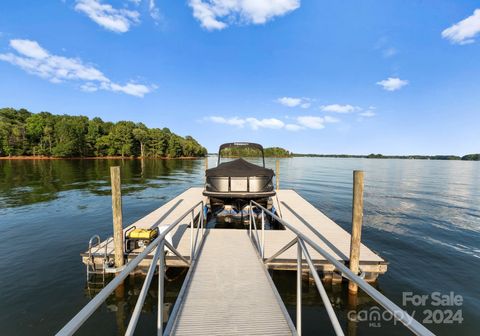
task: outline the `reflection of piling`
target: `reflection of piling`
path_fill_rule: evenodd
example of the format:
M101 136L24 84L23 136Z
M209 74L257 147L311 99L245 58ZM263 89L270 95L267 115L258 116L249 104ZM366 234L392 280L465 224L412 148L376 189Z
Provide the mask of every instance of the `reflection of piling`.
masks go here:
M116 303L117 309L115 313L117 328L117 334L120 335L124 335L126 331L125 324L125 288L123 283L121 283L115 290Z
M352 212L352 232L351 237L349 266L351 271L355 274L358 274L359 270L360 245L361 243L361 233L363 218L363 200L364 178L364 171L353 171L353 189ZM358 288L357 284L350 280L349 285L349 292L357 294Z
M357 334L357 322L356 317L357 313L358 297L356 294L350 293L348 295L348 303L347 308L348 306L347 321L347 336L356 336Z
M120 267L124 265L123 242L122 205L121 186L120 167L116 166L110 168L111 174L112 196L113 229L114 246L115 256L115 267Z

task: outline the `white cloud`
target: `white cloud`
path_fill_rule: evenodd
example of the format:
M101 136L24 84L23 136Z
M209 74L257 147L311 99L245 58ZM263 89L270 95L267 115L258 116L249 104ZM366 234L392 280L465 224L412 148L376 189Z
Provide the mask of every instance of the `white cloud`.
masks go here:
M325 116L324 119L325 122L328 123L336 123L340 122L340 119L333 117L329 116Z
M76 10L85 14L92 20L101 26L109 30L119 33L127 32L132 24L138 24L140 15L138 11L123 9L118 9L114 8L109 4L105 4L101 3L101 0L77 0L75 7Z
M228 118L229 119L222 117L217 116L214 116L207 118L208 119L215 123L225 124L235 126L242 127L245 125L246 121L244 119L236 118L238 117Z
M278 98L276 101L281 104L285 106L291 107L295 107L301 104L302 100L301 98L283 97L282 98Z
M386 79L378 82L375 84L382 86L384 90L391 91L396 91L409 84L409 80L403 80L399 78L395 77L390 77Z
M475 41L474 38L480 31L480 9L476 9L472 15L459 22L444 30L441 34L443 38L450 40L451 43L463 45L472 43Z
M80 87L83 91L92 92L100 89L109 91L120 92L138 97L142 97L146 94L152 91L156 87L137 84L132 82L122 85L113 82L94 66L85 64L79 58L69 58L61 56L53 55L43 48L35 41L18 39L10 40L10 45L18 54L8 53L0 55L0 60L8 62L19 67L29 73L48 80L54 83L58 83L66 81L80 81L84 82Z
M358 114L362 117L373 117L377 114L371 110L368 110L360 113Z
M339 119L328 116L323 117L313 116L300 116L295 118L295 123L288 123L276 118L266 118L260 119L252 117L241 118L237 117L227 118L219 116L211 116L209 117L205 117L204 120L220 124L235 126L241 128L247 126L253 130L257 130L262 128L277 129L283 129L289 131L298 131L306 129L323 129L327 123L336 123L340 121Z
M36 59L43 59L49 56L47 51L40 46L36 41L15 39L10 41L10 46L20 53L28 57Z
M301 116L297 118L298 125L299 124L304 127L308 128L317 129L322 129L326 126L324 126L325 121L324 118L315 116Z
M116 92L119 92L139 97L144 97L144 95L151 92L156 87L152 87L141 84L137 84L132 82L130 82L124 85L122 85L110 82L106 82L108 83L102 83L101 88L105 90Z
M252 130L257 130L261 128L281 129L285 126L284 122L278 119L274 118L269 118L259 119L251 117L245 118L231 117L233 118L226 118L219 116L212 116L204 119L217 123L235 126L239 127L243 127L247 124Z
M260 128L267 128L278 129L283 128L285 124L280 120L275 118L258 119L256 118L247 118L246 120L249 124L252 129L256 130Z
M349 113L359 111L361 108L357 106L336 104L331 104L329 105L324 105L320 107L321 110L325 112L344 113Z
M193 11L193 16L200 21L202 27L208 30L220 30L226 28L231 23L263 24L270 20L276 16L281 16L300 7L300 0L207 0L189 0L189 5Z
M286 124L285 127L286 130L291 131L298 131L303 129L305 128L301 126L296 124Z
M89 82L85 83L80 86L81 90L85 91L86 92L93 92L98 91L99 87L93 83Z
M311 103L309 102L304 102L306 103L302 103L300 106L301 108L305 108L305 109L310 107L311 105Z
M309 108L311 105L311 99L307 98L302 98L286 97L282 97L277 99L276 98L276 102L288 107L296 107L298 106L302 108Z
M159 21L161 19L161 15L160 11L156 5L155 0L149 0L149 9L150 15L155 21Z

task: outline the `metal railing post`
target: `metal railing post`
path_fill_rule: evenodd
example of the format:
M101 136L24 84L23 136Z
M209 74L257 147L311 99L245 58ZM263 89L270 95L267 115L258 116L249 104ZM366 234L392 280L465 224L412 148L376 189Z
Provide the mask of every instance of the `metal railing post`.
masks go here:
M297 236L297 288L296 319L296 323L297 335L301 336L302 331L302 250L299 242L299 238Z
M194 208L191 212L191 223L190 232L191 232L190 239L190 260L193 260L193 252L194 254L193 247L193 241L194 217Z
M159 263L158 276L159 277L158 282L158 295L157 330L157 336L161 336L163 332L163 322L164 324L163 317L164 295L164 280L165 262L164 243L163 240L159 247L162 252Z
M344 336L344 333L340 325L337 317L334 311L328 296L316 270L312 261L309 253L302 239L298 239L298 243L304 255L308 265L310 269L310 272L315 282L322 299L333 327L335 331L336 335Z
M125 335L129 336L133 335L141 312L143 306L150 286L151 280L154 274L154 270L159 257L161 258L162 250L160 250L160 246L163 246L163 242L157 246L157 249L155 253L149 268L140 293L138 298L133 312L128 325Z
M263 209L262 212L262 238L261 249L261 253L262 259L264 259L265 241L265 217Z
M200 220L200 228L202 235L203 238L204 234L204 208L202 203L201 215Z
M249 235L251 239L252 237L252 218L253 214L252 205L250 202L249 215Z

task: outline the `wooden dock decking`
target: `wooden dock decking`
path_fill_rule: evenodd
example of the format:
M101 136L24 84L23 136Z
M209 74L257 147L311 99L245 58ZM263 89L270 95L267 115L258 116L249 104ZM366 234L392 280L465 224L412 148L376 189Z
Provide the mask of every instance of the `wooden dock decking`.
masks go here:
M277 195L274 199L274 207L279 208L283 219L313 240L321 247L344 263L348 263L351 235L317 209L293 190L278 190ZM207 199L202 195L203 189L196 187L187 190L156 210L127 227L124 231L134 225L138 228L151 228L158 225L166 226L172 223L180 216L197 203ZM366 280L375 280L378 275L387 272L387 262L362 243L360 250L360 268L368 274ZM296 236L289 230L265 230L265 258L269 258ZM173 245L180 253L188 259L190 255L190 230L188 226L191 216L187 216L179 226L171 232ZM275 260L267 264L268 268L284 270L296 270L296 251L292 248L285 252ZM317 269L324 272L333 272L334 266L313 249L308 248ZM94 255L100 264L103 256L105 244L107 244L107 255L114 255L112 238L111 237L93 249ZM184 267L185 263L173 255L168 255L166 259L167 266L178 267ZM144 260L139 266L148 266L150 261ZM82 254L85 263L88 251ZM242 230L226 229L232 231L247 232ZM135 256L128 256L129 260ZM199 208L194 212L198 214ZM211 229L215 231L221 229Z
M202 247L188 283L185 288L184 296L180 303L179 310L174 321L168 321L172 324L171 335L290 335L295 334L294 327L287 312L248 235L248 231L242 230L220 229L208 229L206 233Z

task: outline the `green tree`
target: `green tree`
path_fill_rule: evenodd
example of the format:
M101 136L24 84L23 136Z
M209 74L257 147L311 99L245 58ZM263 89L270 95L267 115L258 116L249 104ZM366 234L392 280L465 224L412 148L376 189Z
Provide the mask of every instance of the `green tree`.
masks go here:
M140 155L141 157L145 157L145 145L149 140L149 136L147 127L144 124L141 123L137 124L135 129L133 129L133 135L135 140L139 142L140 146Z
M183 138L173 133L167 128L161 129L157 128L151 129L141 123L136 124L130 121L121 121L116 123L106 122L99 118L89 119L83 116L53 115L47 112L34 114L24 109L17 110L10 108L1 108L0 113L0 156L25 155L42 155L62 157L74 157L115 155L126 156L178 157L185 156L202 156L206 154L206 150L191 135Z

